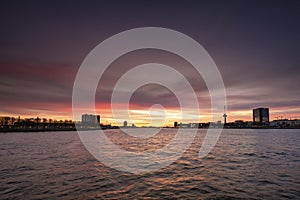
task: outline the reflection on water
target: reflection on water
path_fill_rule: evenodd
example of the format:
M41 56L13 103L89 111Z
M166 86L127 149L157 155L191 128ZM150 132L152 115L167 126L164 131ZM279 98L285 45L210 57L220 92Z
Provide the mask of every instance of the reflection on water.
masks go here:
M208 156L202 159L198 158L199 147L205 134L205 130L200 130L190 148L185 152L181 158L169 166L158 171L140 175L134 175L110 169L93 158L81 143L76 132L12 133L0 134L0 199L64 198L71 199L77 198L84 199L102 198L111 199L121 198L152 199L162 198L171 199L177 198L194 199L300 199L300 130L224 130L216 146ZM124 149L135 151L140 150L150 151L161 147L174 136L174 129L165 129L157 137L151 138L146 142L141 140L130 140L125 136L112 130L105 131L109 138Z

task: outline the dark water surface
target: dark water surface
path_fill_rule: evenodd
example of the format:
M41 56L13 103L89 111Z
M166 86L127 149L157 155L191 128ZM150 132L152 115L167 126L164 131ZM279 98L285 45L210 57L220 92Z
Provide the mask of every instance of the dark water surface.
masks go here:
M9 133L0 135L0 199L93 199L97 198L102 199L300 199L300 130L224 130L216 146L208 156L202 159L198 158L198 151L206 130L200 130L189 150L178 160L171 165L158 171L139 175L135 175L108 168L95 159L83 146L76 132ZM116 141L126 149L134 149L145 145L139 145L127 141L122 144L122 136L116 134L116 130L107 130L106 134ZM151 145L159 147L164 142L161 137L151 140ZM173 135L175 130L171 129L163 129L164 134Z

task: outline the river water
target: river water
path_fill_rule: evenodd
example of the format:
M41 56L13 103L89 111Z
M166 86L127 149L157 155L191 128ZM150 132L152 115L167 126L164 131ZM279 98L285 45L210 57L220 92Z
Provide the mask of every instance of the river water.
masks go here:
M111 169L95 159L85 148L81 142L76 132L8 133L0 135L0 199L139 199L300 199L300 130L273 130L227 129L222 132L217 144L207 157L201 159L197 156L206 130L199 130L191 146L181 157L172 164L160 170L142 174L132 174ZM113 141L124 149L134 151L146 151L158 149L165 145L176 133L176 129L163 129L159 136L148 139L135 140L123 134L118 130L105 130L106 135Z

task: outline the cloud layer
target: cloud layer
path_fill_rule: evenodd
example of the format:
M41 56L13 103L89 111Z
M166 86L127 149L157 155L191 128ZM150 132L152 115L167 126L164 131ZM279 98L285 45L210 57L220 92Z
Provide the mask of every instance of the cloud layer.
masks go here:
M71 5L58 4L51 2L18 4L2 1L0 19L2 26L0 36L0 115L45 116L60 118L71 118L72 90L77 71L85 56L97 45L109 36L128 29L145 26L154 26L170 28L180 31L192 37L204 46L216 63L221 73L226 87L228 106L228 117L231 122L237 119L251 120L251 109L255 107L270 107L271 115L273 119L277 116L282 115L286 117L300 118L299 66L300 62L299 51L300 36L299 23L299 2L275 2L271 5L267 5L262 2L237 2L191 3L177 4L173 2L141 4L137 2L133 4L122 3L118 5L96 2L92 5L88 5L83 2L77 2ZM171 53L155 50L147 49L126 54L115 61L109 68L99 83L96 96L97 107L104 120L112 120L110 109L110 97L115 84L120 77L132 67L151 62L158 62L172 67L177 70L189 80L198 97L202 120L209 120L210 106L210 97L204 81L187 61ZM139 119L146 116L149 108L154 104L160 104L171 113L168 120L178 120L171 118L178 112L179 106L173 93L163 87L156 85L147 85L138 89L132 97L130 106L133 118ZM178 91L184 95L185 89L182 83L179 79L177 83ZM190 118L192 119L196 112L191 110ZM164 12L167 7L168 13Z

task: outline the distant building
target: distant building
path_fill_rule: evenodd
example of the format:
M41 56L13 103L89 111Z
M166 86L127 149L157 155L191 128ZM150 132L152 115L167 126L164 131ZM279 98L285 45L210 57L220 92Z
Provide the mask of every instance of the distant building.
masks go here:
M100 115L87 114L83 114L82 117L82 123L89 124L93 124L100 123Z
M174 122L174 127L175 129L178 125L178 122Z
M123 126L125 128L127 128L127 121L124 121Z
M289 120L287 119L281 119L279 120L275 120L271 122L270 123L270 127L275 128L300 128L300 120L298 119Z
M253 110L253 122L260 123L265 123L269 122L269 108L256 108L254 109Z

